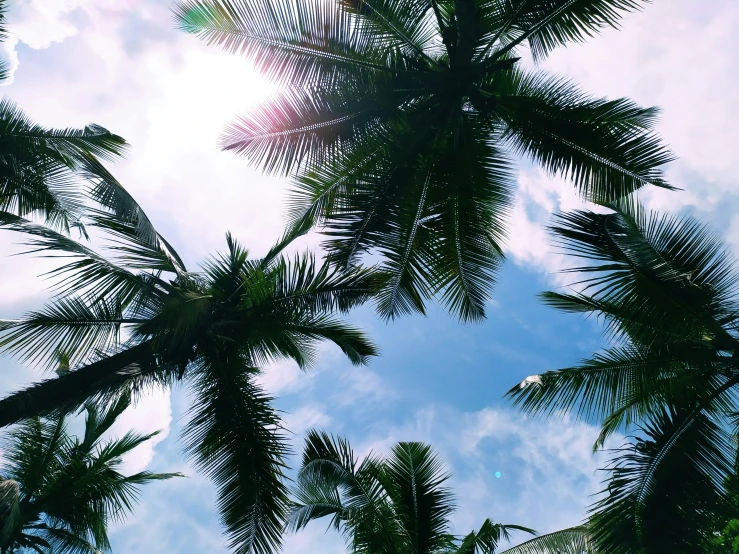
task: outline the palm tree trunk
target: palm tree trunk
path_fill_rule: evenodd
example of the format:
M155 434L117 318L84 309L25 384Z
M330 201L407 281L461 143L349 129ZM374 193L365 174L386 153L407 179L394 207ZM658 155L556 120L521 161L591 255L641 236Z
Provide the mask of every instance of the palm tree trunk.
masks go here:
M56 378L44 380L24 390L18 391L0 401L0 428L32 417L48 415L58 410L70 412L97 395L115 390L134 378L148 372L159 370L152 353L151 342L147 341L118 353L87 365Z

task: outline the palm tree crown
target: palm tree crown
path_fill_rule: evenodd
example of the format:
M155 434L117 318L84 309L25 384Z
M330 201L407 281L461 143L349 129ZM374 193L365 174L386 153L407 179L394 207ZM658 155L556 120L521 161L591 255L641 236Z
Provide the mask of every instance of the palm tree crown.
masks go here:
M39 383L0 400L0 427L33 416L71 410L90 400L106 403L124 391L136 394L151 387L186 383L193 399L184 433L185 451L218 486L218 506L236 552L267 552L279 543L288 497L282 480L283 458L287 449L279 417L256 380L264 364L285 357L306 368L314 359L316 343L325 339L339 346L354 364L364 364L377 350L361 332L332 316L364 302L374 293L374 276L369 270L357 270L340 274L306 254L288 258L280 253L293 237L288 235L260 259L254 259L229 235L225 252L205 262L202 272L189 272L176 252L150 225L139 208L126 219L109 210L89 210L84 224L106 243L108 256L49 228L9 214L0 215L0 227L29 235L28 243L34 252L61 254L63 262L51 276L56 278L56 296L45 308L13 321L0 321L0 350L18 356L23 362L50 367L62 359L73 369L62 376Z
M331 262L344 266L356 264L365 253L379 254L389 278L379 295L378 310L386 318L424 308L425 301L435 295L464 321L482 318L500 260L515 179L511 163L512 155L526 155L552 173L567 176L586 198L604 201L618 198L647 184L666 186L659 167L671 157L651 131L657 110L641 108L627 99L607 100L588 96L570 81L519 68L519 50L527 44L535 60L543 59L556 46L582 41L644 4L638 0L327 0L262 2L255 0L180 0L174 11L182 28L231 51L244 53L259 69L282 85L282 91L260 109L233 123L224 136L224 148L243 154L268 171L298 173L291 209L292 223L324 225Z
M0 472L0 551L4 553L31 551L42 553L95 554L110 550L107 530L109 524L121 521L132 510L141 486L152 481L172 478L180 474L158 474L145 471L126 476L119 471L123 456L156 434L126 433L122 438L102 440L102 436L129 405L130 399L124 395L103 412L88 404L86 410L85 432L82 440L68 435L64 417L58 415L48 419L32 418L13 430L3 444L4 464Z
M449 517L455 509L452 491L444 486L449 476L439 458L428 445L415 442L402 442L395 445L385 458L370 455L362 461L356 460L347 440L311 430L307 436L289 521L289 528L300 531L315 519L330 518L330 525L345 536L351 554L495 554L501 541L508 541L512 530L534 533L531 529L515 525L498 524L486 519L479 530L462 537L452 535ZM588 546L587 532L582 528L573 528L535 538L504 552L508 554L586 554Z
M616 451L609 469L607 495L593 507L593 536L599 553L616 553L697 552L709 539L716 518L726 503L724 484L733 471L737 445L730 435L736 424L739 371L739 271L720 238L707 227L690 218L680 218L649 213L630 201L613 205L610 214L582 211L561 215L553 231L570 252L593 263L572 269L587 275L580 292L544 294L545 302L567 312L598 315L614 345L573 367L545 373L534 382L515 387L509 393L525 412L544 414L574 412L578 417L603 422L597 448L617 430L637 428L633 439Z

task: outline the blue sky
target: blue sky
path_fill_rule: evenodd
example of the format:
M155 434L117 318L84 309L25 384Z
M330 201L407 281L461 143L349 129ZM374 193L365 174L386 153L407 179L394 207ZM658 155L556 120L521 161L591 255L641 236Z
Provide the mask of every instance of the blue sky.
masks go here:
M466 533L487 517L549 531L579 522L599 485L602 459L590 453L596 429L567 420L548 421L524 419L503 400L504 392L527 375L575 363L601 346L597 323L557 313L540 305L535 294L567 283L557 272L570 262L551 248L544 228L552 212L582 205L569 186L523 162L521 168L505 265L485 324L461 326L439 309L385 325L367 308L353 314L352 320L370 332L383 354L367 368L353 368L334 349L326 348L315 368L304 374L287 362L266 369L262 381L277 397L298 451L304 430L314 425L349 437L358 452L385 451L399 439L431 442L449 463L460 506L453 519L457 533ZM36 122L51 126L77 126L94 121L127 138L133 146L128 158L112 168L191 266L225 245L224 234L229 229L258 256L280 232L287 184L284 180L260 176L241 159L217 149L218 134L230 119L268 96L273 89L237 57L227 55L173 29L168 0L13 0L8 18L12 38L1 47L15 68L14 81L1 91L19 103ZM657 0L642 13L628 16L621 31L609 31L585 45L559 50L543 65L546 70L571 77L597 96L630 96L640 103L664 108L659 130L680 159L669 166L668 177L683 192L648 191L642 198L651 208L690 212L713 223L736 249L739 245L736 146L739 142L739 37L739 7L734 0ZM214 489L181 458L177 436L188 401L185 391L157 392L123 417L118 428L163 429L158 442L142 448L126 461L128 469L182 470L191 477L147 487L135 515L113 533L115 552L227 552L213 507ZM45 284L35 277L49 265L43 260L6 257L19 249L16 236L0 235L0 317L12 317L43 302ZM318 525L286 540L287 553L343 553L342 539ZM38 372L0 358L0 390L9 391L38 377ZM315 246L316 237L309 237L302 246Z

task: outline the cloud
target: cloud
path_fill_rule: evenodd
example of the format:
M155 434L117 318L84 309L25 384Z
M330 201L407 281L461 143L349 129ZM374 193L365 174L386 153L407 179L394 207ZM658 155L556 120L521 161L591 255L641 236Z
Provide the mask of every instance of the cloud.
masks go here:
M329 426L333 422L333 418L325 412L325 406L308 404L301 407L295 411L286 413L283 418L285 426L290 432L300 436L308 430L313 429L323 429Z
M18 55L15 50L18 40L11 37L0 43L0 58L6 62L7 76L3 81L0 81L0 87L5 87L11 85L13 82L15 72L19 64Z
M520 170L518 177L518 186L511 215L511 231L506 246L506 253L519 265L547 275L549 280L558 285L567 284L572 280L559 272L573 266L573 260L556 247L546 228L552 223L552 214L580 209L603 211L603 209L585 201L577 194L572 184L559 177L552 177L539 167Z
M143 434L158 432L158 434L139 446L124 457L122 466L120 471L125 474L131 474L141 472L148 467L154 456L156 446L168 437L172 415L169 390L156 390L149 393L127 409L123 413L107 433L110 437L122 437L126 432L133 431Z

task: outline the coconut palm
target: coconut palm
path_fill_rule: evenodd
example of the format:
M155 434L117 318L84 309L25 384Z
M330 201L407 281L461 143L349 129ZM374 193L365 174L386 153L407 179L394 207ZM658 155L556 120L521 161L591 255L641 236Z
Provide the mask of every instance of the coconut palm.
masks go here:
M560 310L596 316L603 324L612 345L576 366L532 377L508 393L526 414L574 413L577 418L603 423L596 449L616 431L632 431L633 438L616 451L611 463L606 496L593 506L593 537L600 553L698 552L715 526L714 517L723 509L726 477L732 474L737 443L729 437L736 424L739 377L739 277L735 263L719 236L697 220L649 213L632 202L620 202L607 213L581 211L560 215L552 231L568 252L587 261L571 270L585 275L574 292L544 294L544 301Z
M158 433L143 434L128 432L123 437L112 439L102 438L130 403L130 399L124 395L102 412L90 404L86 408L85 432L82 440L68 434L65 418L59 415L46 419L32 418L15 428L3 442L3 457L5 461L0 473L0 553L21 552L91 554L109 551L108 526L121 521L132 511L142 485L180 475L175 473L159 474L145 471L129 475L121 474L122 457Z
M235 552L268 552L280 543L288 497L282 477L286 447L279 416L256 379L267 362L287 358L306 368L315 358L317 343L326 340L335 343L354 364L364 364L376 349L361 332L333 316L367 300L373 294L374 276L368 269L339 273L306 254L289 258L281 253L293 237L288 235L261 258L254 258L228 234L226 251L205 261L201 272L189 272L176 252L157 234L153 242L140 237L138 220L126 221L110 211L89 211L84 222L107 247L107 254L41 225L11 215L0 215L0 227L29 235L28 244L33 252L63 255L61 266L50 275L56 279L56 296L41 310L0 324L0 352L17 356L24 363L51 368L61 359L73 369L61 377L45 380L0 400L0 427L34 416L72 410L88 401L108 402L125 390L135 395L154 387L185 383L191 396L189 419L183 433L185 452L218 487L218 507Z
M292 223L324 226L331 263L349 267L366 255L378 255L390 277L379 296L378 311L386 318L424 309L425 302L435 295L464 321L482 318L499 263L515 184L514 157L526 156L553 174L568 177L583 197L605 201L623 196L647 184L667 187L660 168L671 157L651 131L657 110L640 107L626 99L606 100L588 95L570 81L520 67L521 50L526 44L537 62L558 46L583 41L606 27L615 27L624 13L638 9L644 2L635 0L316 0L264 2L256 0L179 0L174 11L181 28L231 52L241 53L282 88L267 104L233 123L223 137L223 147L243 155L267 171L297 175L290 213Z
M317 431L308 431L288 525L294 532L303 529L313 520L329 517L331 526L345 537L349 551L358 554L494 554L502 541L509 541L511 531L536 532L525 527L495 523L487 518L478 530L460 538L452 534L449 517L455 509L454 495L445 485L449 476L439 458L428 445L416 442L402 442L395 445L387 456L381 457L370 454L363 460L357 460L348 441ZM588 534L584 528L573 528L534 538L504 552L508 554L588 554Z

